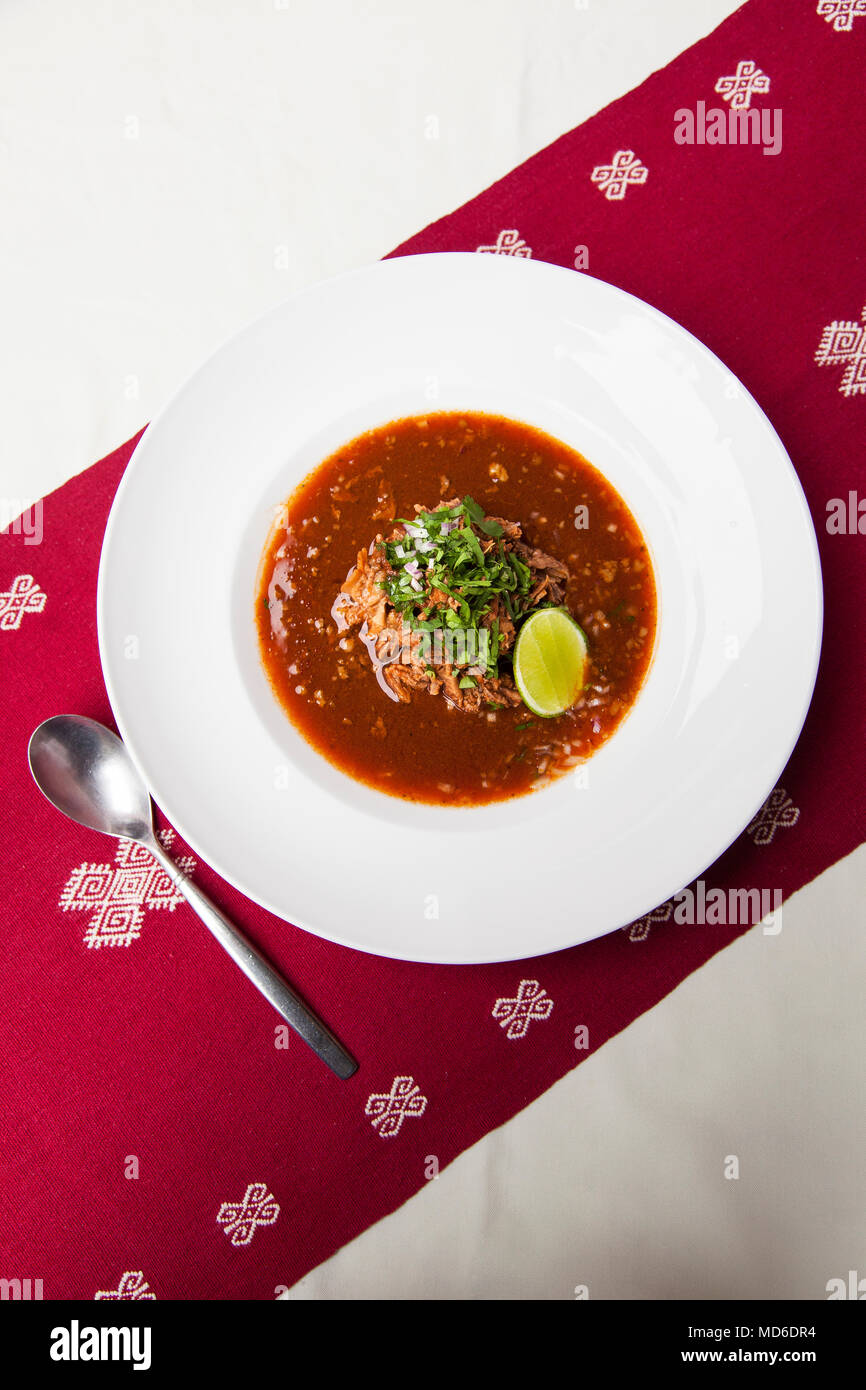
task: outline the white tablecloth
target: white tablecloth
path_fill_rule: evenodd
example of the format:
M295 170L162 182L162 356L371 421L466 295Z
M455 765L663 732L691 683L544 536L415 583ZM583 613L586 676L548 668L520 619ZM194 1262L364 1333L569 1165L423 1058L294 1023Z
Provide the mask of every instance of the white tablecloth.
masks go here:
M150 417L201 359L242 324L298 287L376 258L661 67L737 8L730 0L418 0L246 0L80 0L75 6L10 0L0 8L0 165L4 194L0 233L0 502L7 518L123 441ZM863 1201L863 912L866 854L862 849L789 901L779 936L749 932L515 1119L471 1149L398 1212L376 1225L289 1291L288 1298L571 1298L582 1284L593 1298L824 1298L828 1279L866 1268L866 1205ZM739 1157L739 1179L725 1178L727 1156Z

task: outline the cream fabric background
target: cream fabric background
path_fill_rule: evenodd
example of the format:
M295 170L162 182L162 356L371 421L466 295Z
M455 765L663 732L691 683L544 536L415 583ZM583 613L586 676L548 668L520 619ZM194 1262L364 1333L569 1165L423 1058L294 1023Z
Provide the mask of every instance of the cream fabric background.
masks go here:
M377 257L663 66L737 7L728 0L401 0L153 0L145 7L128 0L5 0L0 7L0 304L0 502L21 508L129 437L223 338L296 288ZM866 1269L866 1205L863 1201L863 909L866 851L861 850L788 903L779 937L753 930L514 1120L473 1147L405 1207L367 1232L289 1291L288 1298L573 1298L576 1285L587 1284L591 1298L824 1297L828 1278ZM740 1159L739 1181L722 1177L729 1153Z

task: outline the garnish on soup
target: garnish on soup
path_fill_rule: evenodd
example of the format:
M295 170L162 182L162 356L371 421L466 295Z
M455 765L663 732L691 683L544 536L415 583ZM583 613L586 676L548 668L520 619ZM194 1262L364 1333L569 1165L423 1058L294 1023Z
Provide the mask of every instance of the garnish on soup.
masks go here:
M553 718L567 711L578 701L583 689L587 656L586 636L566 608L545 607L530 615L523 624L515 647L513 664L515 682L524 702L532 712L543 718Z
M585 761L616 728L636 698L651 658L656 624L655 585L644 539L624 502L606 480L577 452L533 427L500 417L473 413L438 412L393 422L351 441L315 470L292 494L263 559L256 611L262 659L277 698L302 734L331 762L363 782L409 800L467 805L502 800L531 790Z
M561 605L569 572L561 562L524 542L520 523L488 514L471 496L440 501L430 510L416 503L412 519L400 519L385 538L378 534L369 550L362 548L333 606L332 615L339 631L358 626L381 683L399 701L406 702L419 693L439 695L465 713L523 703L511 673L511 656L518 625L543 605Z

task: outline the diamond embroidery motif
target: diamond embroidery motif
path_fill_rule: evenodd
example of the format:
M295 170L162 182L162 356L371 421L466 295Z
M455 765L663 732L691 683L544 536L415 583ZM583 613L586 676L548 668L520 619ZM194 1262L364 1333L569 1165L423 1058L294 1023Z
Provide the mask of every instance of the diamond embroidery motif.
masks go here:
M770 844L779 828L788 828L797 824L800 816L800 809L794 805L791 799L782 787L776 787L747 828L745 833L751 836L756 846L761 846Z
M834 30L838 32L851 32L854 19L866 16L866 0L819 0L816 13L830 23L832 22Z
M21 574L16 577L7 591L0 592L0 630L17 630L25 613L39 613L43 611L47 596L40 588L31 574Z
M619 150L614 154L611 164L595 166L591 175L591 181L597 184L608 200L623 200L629 184L642 184L646 182L649 171L632 150Z
M846 369L843 375L838 389L845 397L866 393L866 306L861 314L861 323L835 320L824 328L821 340L815 355L815 362L822 366L846 365Z
M744 110L749 108L753 94L766 94L770 88L770 79L752 60L738 62L736 74L720 77L715 86L715 92L722 96L725 101L729 101L733 110Z
M427 1100L412 1076L396 1076L388 1093L374 1093L368 1097L365 1107L365 1114L370 1117L372 1126L377 1129L380 1137L384 1139L396 1136L399 1132L406 1117L421 1117L426 1112Z
M520 236L516 229L501 230L495 243L491 245L481 245L476 248L477 253L515 256L525 258L531 258L532 254L531 249Z
M538 981L525 979L520 984L515 997L497 999L490 1016L499 1021L508 1039L515 1040L525 1036L532 1020L542 1021L548 1019L554 1007L554 1001L540 985Z
M149 1285L144 1279L142 1271L127 1271L122 1275L117 1290L100 1290L94 1296L94 1301L105 1300L156 1300L156 1295L149 1289Z
M222 1203L216 1218L217 1223L223 1226L233 1246L244 1246L250 1243L258 1227L274 1225L279 1215L280 1207L264 1183L253 1183L248 1186L241 1203Z
M654 925L666 922L671 919L674 904L672 898L621 929L627 934L628 941L639 942L646 940Z
M88 948L98 949L104 946L128 946L140 936L146 909L165 909L172 911L185 900L165 872L144 848L129 840L119 840L114 864L83 863L73 870L62 890L58 906L65 911L89 911L91 915L83 939ZM190 855L177 860L177 867L185 874L191 873L197 862ZM174 831L166 830L159 835L163 846L168 849L174 838Z

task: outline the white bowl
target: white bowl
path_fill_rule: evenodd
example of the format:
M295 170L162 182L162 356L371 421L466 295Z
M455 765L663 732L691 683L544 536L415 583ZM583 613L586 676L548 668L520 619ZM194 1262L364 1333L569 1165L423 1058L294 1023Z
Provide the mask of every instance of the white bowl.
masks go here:
M387 260L316 286L275 308L221 348L177 394L140 441L118 491L104 540L98 588L98 631L104 673L117 724L159 805L195 851L242 892L278 915L322 936L377 954L413 960L464 963L536 956L594 938L633 920L693 880L738 836L772 789L794 746L811 698L820 650L822 598L817 546L807 504L784 447L755 401L712 353L664 314L601 281L541 262L489 255L441 254ZM658 587L659 621L654 659L637 703L620 728L583 769L533 794L483 808L411 805L352 780L314 752L277 704L259 660L254 619L255 577L275 509L319 462L354 435L392 419L438 409L488 411L528 422L574 446L605 474L630 507L649 544Z

